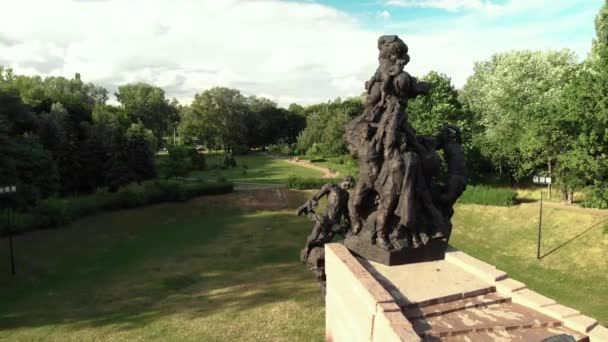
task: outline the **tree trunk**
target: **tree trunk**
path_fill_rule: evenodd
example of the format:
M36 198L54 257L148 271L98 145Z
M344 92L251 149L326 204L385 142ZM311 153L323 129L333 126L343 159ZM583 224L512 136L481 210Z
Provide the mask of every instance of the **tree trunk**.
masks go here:
M573 195L574 197L573 190L572 192L571 190L567 192L567 203L568 205L572 205L573 203Z

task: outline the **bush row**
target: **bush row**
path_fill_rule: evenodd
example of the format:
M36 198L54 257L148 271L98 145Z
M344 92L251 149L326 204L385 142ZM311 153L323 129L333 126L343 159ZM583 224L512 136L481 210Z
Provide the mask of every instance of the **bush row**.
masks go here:
M337 184L343 180L341 178L337 178L333 179L329 178L308 178L300 177L292 175L288 177L287 182L288 188L293 189L298 189L302 190L307 189L320 189L324 185L328 183L332 183Z
M517 193L513 190L501 188L496 188L485 186L468 186L466 190L459 199L458 202L466 204L495 205L493 206L511 206L515 204Z
M17 214L16 226L18 231L23 231L63 226L78 218L104 211L133 208L155 203L184 201L198 196L228 193L233 191L233 184L225 182L219 183L190 182L171 180L145 182L141 184L131 184L120 189L116 192L99 191L91 195L68 198L50 198L40 201L33 209L26 213Z

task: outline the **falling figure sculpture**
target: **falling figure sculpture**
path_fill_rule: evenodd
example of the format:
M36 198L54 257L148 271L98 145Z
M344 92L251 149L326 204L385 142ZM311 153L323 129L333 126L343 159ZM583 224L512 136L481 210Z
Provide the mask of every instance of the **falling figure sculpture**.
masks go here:
M298 208L297 215L301 216L305 215L310 217L315 223L311 232L301 253L301 261L309 266L321 284L322 293L325 294L325 284L324 245L332 240L336 234L346 235L350 227L350 220L348 208L349 194L347 190L351 188L354 184L354 178L348 175L339 185L331 184L325 184L320 191ZM324 214L320 215L315 212L320 199L325 196L327 197L326 210Z

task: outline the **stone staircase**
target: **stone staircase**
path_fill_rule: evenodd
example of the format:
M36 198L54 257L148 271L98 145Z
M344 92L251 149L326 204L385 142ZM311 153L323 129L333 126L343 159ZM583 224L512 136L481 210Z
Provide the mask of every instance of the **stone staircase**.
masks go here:
M563 326L562 321L555 319L519 304L513 303L510 297L498 293L491 287L475 293L464 294L462 297L444 298L438 303L437 300L418 303L404 303L401 308L403 313L411 322L417 334L425 340L435 341L541 341L546 338L562 334L572 335L579 342L589 342L588 337Z

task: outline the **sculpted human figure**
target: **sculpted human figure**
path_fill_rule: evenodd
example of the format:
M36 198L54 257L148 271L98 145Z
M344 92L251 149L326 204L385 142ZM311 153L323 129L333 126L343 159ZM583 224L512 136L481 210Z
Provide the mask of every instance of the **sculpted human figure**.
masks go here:
M464 150L463 150L460 130L457 126L451 125L445 125L437 139L439 143L438 149L444 150L444 156L447 166L447 178L439 196L439 204L443 211L445 216L449 219L453 216L453 205L466 189L467 175Z
M339 185L331 184L324 185L320 191L298 208L297 213L299 216L306 215L310 217L315 223L312 230L300 255L301 261L309 266L320 283L322 294L325 295L326 286L325 259L324 245L332 241L336 234L340 234L345 235L350 229L350 222L348 208L349 195L347 190L353 186L355 179L351 176L347 176ZM316 214L315 211L321 198L327 196L326 212L322 215Z
M299 207L297 213L299 216L306 215L311 215L315 223L311 232L301 253L301 261L305 263L312 248L324 245L325 243L330 242L337 233L346 233L350 228L350 221L348 207L349 195L347 190L354 185L354 178L348 175L339 185L331 184L324 185L321 190L303 205ZM327 196L326 212L322 215L316 214L314 210L318 205L320 198Z

